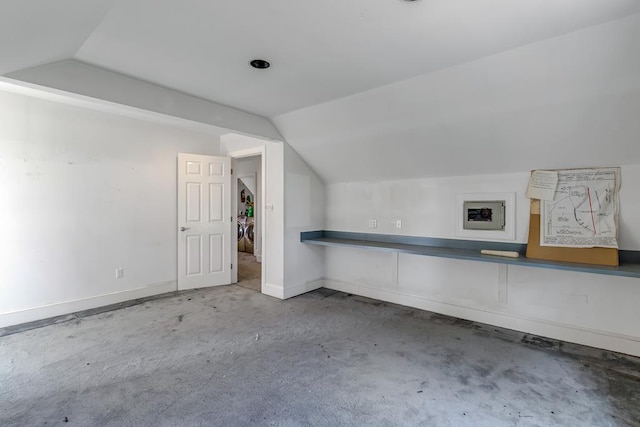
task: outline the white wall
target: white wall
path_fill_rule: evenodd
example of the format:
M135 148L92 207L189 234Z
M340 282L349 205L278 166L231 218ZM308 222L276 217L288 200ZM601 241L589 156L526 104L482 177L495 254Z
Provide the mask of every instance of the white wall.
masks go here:
M516 214L518 218L516 222L516 237L518 242L526 242L528 228L528 201L521 190L526 185L530 172L505 175L492 175L388 181L327 184L327 225L331 230L364 232L445 238L458 238L455 234L456 223L453 219L457 193L516 193ZM378 228L368 228L368 219L376 219ZM395 220L402 220L402 230L395 229Z
M261 234L263 240L262 267L263 284L262 289L263 293L280 299L284 298L284 244L283 240L284 232L284 151L283 142L268 141L237 134L227 134L220 137L221 142L220 147L221 155L244 156L246 152L251 152L254 156L256 148L262 150L265 180L263 184L264 189L262 206L264 214L264 225Z
M327 247L325 251L325 285L330 288L550 337L640 356L640 312L636 304L640 299L640 279L504 265L403 254L382 253L358 249ZM391 181L327 184L327 206L326 229L343 231L366 232L447 238L455 238L455 193L517 192L516 242L527 243L529 202L524 196L529 172L522 173ZM636 190L640 177L640 165L622 166L621 208L619 233L621 249L640 250L640 228L634 218L640 210L640 195ZM403 230L394 230L390 219L402 219ZM378 220L379 228L370 230L366 221L370 218Z
M226 155L234 155L253 150L257 147L265 147L265 190L262 206L265 216L265 226L263 236L265 248L262 259L263 274L266 283L263 283L262 293L282 299L289 298L321 287L324 268L323 252L321 248L312 247L300 243L300 231L324 229L324 185L317 176L289 145L284 142L267 141L236 134L230 134L221 136L221 154Z
M319 178L287 143L284 147L285 189L285 231L284 235L285 265L285 298L292 297L323 286L322 280L324 268L324 251L319 247L300 243L300 232L324 229L325 207L325 186Z
M218 154L220 137L14 94L0 92L0 220L4 227L0 244L0 270L3 274L0 290L0 325L14 324L176 289L176 160L178 152ZM124 268L124 278L115 279L115 268Z

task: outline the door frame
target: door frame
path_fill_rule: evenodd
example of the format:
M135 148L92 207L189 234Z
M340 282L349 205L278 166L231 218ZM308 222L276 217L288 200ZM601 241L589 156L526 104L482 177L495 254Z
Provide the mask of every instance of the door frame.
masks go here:
M263 293L265 285L267 264L266 263L267 258L266 247L267 234L266 221L266 212L264 200L266 200L266 147L264 145L251 148L234 151L227 153L227 156L231 158L231 162L234 172L231 185L232 197L231 203L233 207L232 230L233 239L231 239L231 257L234 267L231 272L231 277L232 283L237 283L238 264L237 237L237 229L237 185L238 175L236 165L236 159L260 156L261 167L260 176L261 180L260 185L260 214L259 218L261 241L261 292Z

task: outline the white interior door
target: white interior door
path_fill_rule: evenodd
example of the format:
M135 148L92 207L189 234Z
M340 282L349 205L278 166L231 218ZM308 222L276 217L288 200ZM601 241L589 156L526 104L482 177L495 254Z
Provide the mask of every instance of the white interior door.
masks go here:
M228 284L231 283L231 218L231 158L179 153L178 158L178 290Z

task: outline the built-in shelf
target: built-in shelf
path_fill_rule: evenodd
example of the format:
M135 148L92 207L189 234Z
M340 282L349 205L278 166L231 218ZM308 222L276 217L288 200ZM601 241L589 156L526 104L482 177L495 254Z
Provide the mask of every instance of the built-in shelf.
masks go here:
M301 242L316 245L355 248L389 252L394 252L485 262L582 272L599 274L640 278L640 251L619 251L620 266L616 267L533 259L525 257L526 249L526 244L475 241L467 240L432 238L364 233L343 232L322 230L322 231L301 232ZM480 254L481 249L512 251L520 253L520 258L510 258Z

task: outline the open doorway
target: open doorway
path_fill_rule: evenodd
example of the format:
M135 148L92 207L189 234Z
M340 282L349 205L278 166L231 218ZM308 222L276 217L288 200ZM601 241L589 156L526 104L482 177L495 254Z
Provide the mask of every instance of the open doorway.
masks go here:
M262 197L262 163L261 154L247 157L236 158L234 167L236 180L235 203L237 223L237 285L259 292L262 292L262 244Z

